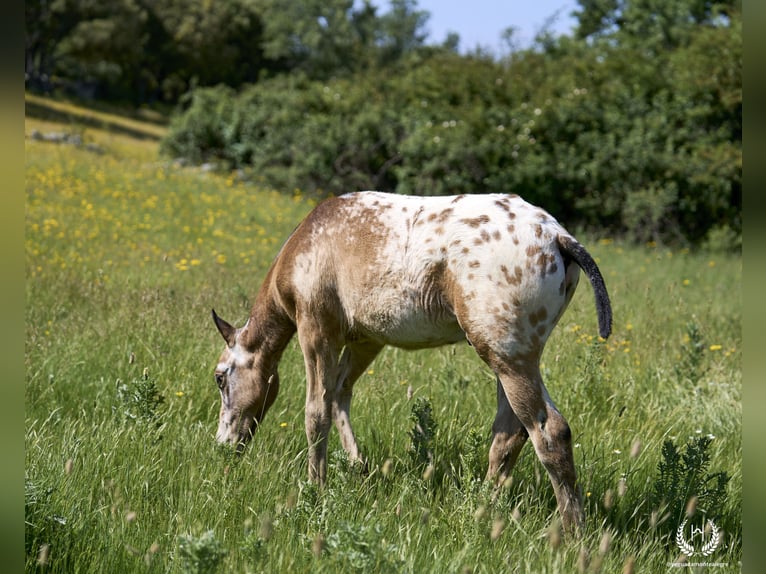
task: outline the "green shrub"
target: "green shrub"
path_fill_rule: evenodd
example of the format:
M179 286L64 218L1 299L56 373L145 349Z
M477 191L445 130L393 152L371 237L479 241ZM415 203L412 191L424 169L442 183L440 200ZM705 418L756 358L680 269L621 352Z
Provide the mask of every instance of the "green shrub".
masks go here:
M430 402L427 398L419 397L411 407L411 413L410 417L412 425L410 433L410 452L413 462L419 466L424 466L428 464L433 464L434 456L434 444L437 424L433 417L432 408Z
M461 476L467 481L477 481L483 479L486 474L488 463L488 444L485 433L478 429L472 428L467 435L460 455L461 469Z
M148 375L148 371L145 370L141 378L135 379L128 384L117 381L117 397L121 404L122 413L126 419L131 420L157 422L160 415L159 410L165 400L158 388L156 381Z
M366 524L352 524L344 521L339 524L336 530L327 536L324 548L329 562L335 565L339 571L354 572L389 572L394 573L402 571L404 563L399 556L400 552L395 545L386 540L378 525Z
M658 531L663 532L674 530L684 517L693 515L697 512L701 512L711 519L717 519L725 506L727 494L726 488L730 478L726 471L709 472L710 460L709 447L712 441L711 437L701 436L687 442L683 454L671 440L664 441L662 448L662 458L657 467L658 476L654 482L652 494L652 508L659 516Z
M712 84L699 85L700 63L713 53L694 44L689 55L682 46L665 57L666 65L681 69L691 57L697 74L657 75L657 60L631 47L592 47L565 37L547 46L548 53L522 52L505 61L440 52L408 58L394 66L327 81L313 81L299 75L269 79L236 93L224 87L197 89L186 99L184 111L175 118L162 147L166 154L195 162L212 161L248 172L273 188L326 195L366 189L425 195L469 193L516 193L545 208L568 225L598 228L601 234L622 233L636 240L699 245L713 228L728 228L735 237L740 233L741 167L741 101L733 89L720 94ZM736 67L737 40L728 39L731 56L730 67Z
M217 571L220 564L227 553L220 542L215 537L213 530L209 530L197 537L190 534L179 536L178 553L183 571L196 574L211 574Z

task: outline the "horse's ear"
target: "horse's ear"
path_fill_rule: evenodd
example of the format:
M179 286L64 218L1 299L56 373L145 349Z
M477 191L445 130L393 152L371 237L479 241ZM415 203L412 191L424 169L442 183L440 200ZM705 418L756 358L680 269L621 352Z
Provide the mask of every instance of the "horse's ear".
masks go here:
M217 315L213 308L212 313L213 319L217 328L223 337L229 347L234 347L236 340L236 329L231 325Z

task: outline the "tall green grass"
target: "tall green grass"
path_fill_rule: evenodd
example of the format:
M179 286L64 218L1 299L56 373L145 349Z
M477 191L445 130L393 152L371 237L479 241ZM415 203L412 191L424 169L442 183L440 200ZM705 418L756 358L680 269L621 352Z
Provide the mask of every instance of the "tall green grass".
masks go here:
M357 384L352 412L358 439L371 464L367 476L350 467L334 434L331 439L329 485L323 493L307 482L303 412L305 375L297 343L290 344L281 365L282 392L242 458L214 445L219 400L211 371L223 343L209 318L210 307L241 325L269 264L284 239L313 205L312 199L241 185L234 176L207 175L155 161L153 142L136 142L90 127L73 127L104 148L102 152L29 140L26 147L26 307L25 550L28 572L43 566L51 572L219 571L224 572L580 572L664 572L682 556L673 536L679 524L651 506L664 441L681 446L698 437L711 436L709 469L730 475L722 508L715 508L724 539L709 560L728 564L722 571L739 571L741 556L741 258L717 254L680 252L654 246L634 247L606 239L585 241L604 273L614 306L615 330L608 342L598 342L592 291L585 280L551 339L543 358L543 373L551 394L573 429L576 460L589 523L582 541L560 541L555 501L547 476L527 445L510 483L497 494L483 482L495 396L494 377L466 345L416 352L385 349ZM431 443L433 466L411 456L413 406L421 399L429 404L437 427Z

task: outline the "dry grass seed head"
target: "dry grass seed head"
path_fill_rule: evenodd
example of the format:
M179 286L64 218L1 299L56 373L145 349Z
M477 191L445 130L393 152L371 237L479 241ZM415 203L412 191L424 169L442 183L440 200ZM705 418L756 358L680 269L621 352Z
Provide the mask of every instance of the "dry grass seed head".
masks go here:
M45 543L40 546L38 553L37 560L37 564L42 567L47 566L50 556L50 544Z
M324 548L325 542L324 536L319 532L315 537L312 543L312 551L313 555L317 558L321 557Z
M582 546L579 551L577 562L577 570L580 574L584 574L587 570L589 562L589 554L588 549L584 546Z
M494 542L498 540L502 534L504 530L505 526L505 522L500 518L496 518L493 522L490 534L490 539Z
M627 483L625 478L624 477L619 479L618 483L617 492L619 497L624 497L627 491Z
M697 506L698 501L698 497L695 495L688 499L685 511L686 517L691 518L695 514Z
M563 536L561 523L558 519L554 519L549 526L547 532L548 539L550 544L553 549L557 549L561 544Z
M599 552L601 555L605 555L609 552L610 546L611 548L612 535L609 531L605 531L602 536L600 541L599 548Z

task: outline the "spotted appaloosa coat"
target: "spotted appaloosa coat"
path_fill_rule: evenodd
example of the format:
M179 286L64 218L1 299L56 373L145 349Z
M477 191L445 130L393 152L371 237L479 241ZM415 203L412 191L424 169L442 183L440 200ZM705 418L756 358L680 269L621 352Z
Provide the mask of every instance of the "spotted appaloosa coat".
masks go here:
M215 371L222 398L218 440L242 445L247 442L278 392L277 366L285 345L297 330L307 372L306 429L309 445L309 476L323 484L326 478L326 437L333 419L350 458L362 460L350 425L349 412L353 384L385 344L416 350L467 340L497 375L498 408L494 422L488 477L502 481L508 476L526 439L531 438L536 451L550 475L565 528L577 531L583 522L582 505L576 483L569 426L549 397L539 372L539 362L546 340L571 299L582 267L594 287L601 337L607 337L611 329L611 307L603 279L592 257L551 215L514 195L463 195L448 197L413 197L374 192L358 192L330 199L317 206L288 238L269 271L244 328L236 329L214 314L215 322L228 344Z

